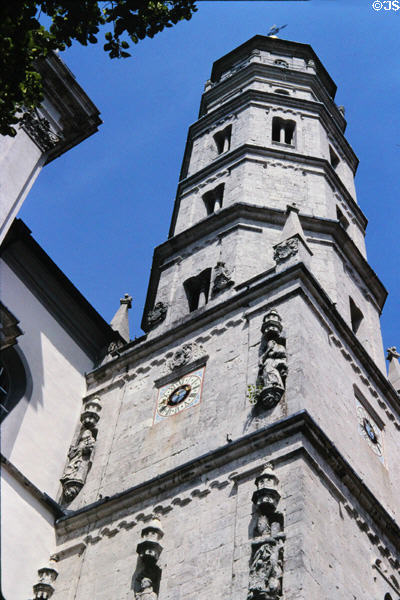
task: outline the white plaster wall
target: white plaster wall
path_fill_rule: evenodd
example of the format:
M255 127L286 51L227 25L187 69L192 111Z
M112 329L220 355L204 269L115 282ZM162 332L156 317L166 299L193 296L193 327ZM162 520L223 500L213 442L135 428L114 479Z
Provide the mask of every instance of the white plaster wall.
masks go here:
M54 498L59 490L59 479L66 461L67 453L77 424L85 390L84 373L92 368L92 362L68 334L3 261L0 265L1 277L2 301L20 321L19 325L24 334L18 338L18 347L22 351L29 366L32 381L30 397L23 398L2 424L2 451L11 462L40 489Z
M0 171L1 175L0 188L0 244L3 239L42 167L44 162L44 156L38 147L23 130L19 130L16 136L13 138L6 136L0 136Z
M49 556L55 549L55 534L53 524L53 518L49 511L42 505L19 483L4 469L2 469L1 484L1 512L2 516L1 535L2 595L7 600L26 600L33 597L32 587L37 581L37 569L48 564Z

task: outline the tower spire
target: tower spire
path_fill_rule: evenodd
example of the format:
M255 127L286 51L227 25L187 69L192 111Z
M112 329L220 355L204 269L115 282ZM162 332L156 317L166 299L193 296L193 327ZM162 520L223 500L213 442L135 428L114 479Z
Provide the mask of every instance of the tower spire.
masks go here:
M120 306L114 316L110 324L112 328L117 331L128 343L130 339L129 330L129 326L128 311L132 306L132 297L127 293L125 293L124 298L120 298Z

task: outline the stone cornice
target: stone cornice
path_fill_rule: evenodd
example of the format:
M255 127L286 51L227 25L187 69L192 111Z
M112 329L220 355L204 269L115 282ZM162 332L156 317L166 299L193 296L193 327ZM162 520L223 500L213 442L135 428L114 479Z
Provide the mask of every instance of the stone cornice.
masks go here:
M230 169L237 166L243 161L250 160L254 157L264 160L271 159L285 161L297 164L299 169L307 170L312 168L321 170L329 183L333 188L337 188L355 218L359 228L364 233L368 221L357 203L350 194L335 171L327 160L316 157L305 156L292 151L288 151L276 148L269 148L248 144L244 144L222 155L205 167L181 181L178 185L171 222L169 233L169 237L173 237L175 226L180 204L180 197L185 190L191 186L194 186L222 169Z
M317 67L317 72L321 81L333 100L337 89L334 82L316 54L310 45L268 36L255 35L251 38L213 63L211 76L211 80L215 82L219 81L221 75L239 60L246 58L254 49L294 56L313 60Z
M54 141L47 149L46 164L50 162L97 131L102 121L99 116L100 112L78 83L74 76L57 54L51 52L46 58L37 62L36 67L42 77L44 96L55 109L59 116L57 124L53 121L50 128L53 132ZM51 119L43 105L38 109L44 119ZM37 136L33 135L33 140L37 143ZM28 132L31 138L33 133Z
M132 513L135 505L146 503L153 504L155 499L159 500L158 509L168 512L167 506L164 510L159 496L170 494L176 487L186 483L192 483L195 487L201 476L247 456L253 461L252 452L266 447L277 441L301 434L300 446L282 453L274 462L278 463L284 461L288 456L292 459L300 452L329 484L329 488L337 495L351 516L360 520L360 527L372 538L377 538L375 542L400 548L400 529L395 521L373 494L351 466L338 451L335 445L326 435L309 414L304 410L279 420L216 449L180 465L153 478L114 495L100 500L59 518L56 523L58 535L70 534L88 525L92 529L97 522L104 524L115 521L115 514L125 511ZM231 473L227 479L233 482L240 479L240 473ZM209 491L200 489L191 495L206 496ZM358 506L365 512L365 518L360 517ZM310 450L304 440L310 443L316 454ZM332 471L334 478L326 471L326 464ZM368 524L369 518L374 524L374 531ZM176 499L175 504L183 504L184 500ZM216 482L216 487L223 487L223 482ZM344 489L350 490L351 499ZM106 527L105 534L112 533Z

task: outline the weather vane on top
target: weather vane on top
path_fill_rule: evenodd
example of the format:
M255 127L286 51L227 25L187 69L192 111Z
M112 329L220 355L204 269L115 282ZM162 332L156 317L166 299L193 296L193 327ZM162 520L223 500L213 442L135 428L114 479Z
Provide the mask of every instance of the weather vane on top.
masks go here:
M284 25L279 27L277 25L273 25L270 29L267 35L269 37L275 37L281 30L287 26L287 24Z

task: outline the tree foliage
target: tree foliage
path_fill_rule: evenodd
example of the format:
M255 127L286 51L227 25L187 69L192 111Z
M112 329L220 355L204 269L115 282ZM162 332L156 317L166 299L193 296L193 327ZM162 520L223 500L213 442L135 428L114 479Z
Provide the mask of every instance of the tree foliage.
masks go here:
M105 29L104 38L104 49L111 58L124 58L129 57L130 42L137 43L147 37L152 38L166 27L170 27L182 20L189 20L196 9L194 0L166 0L162 1L136 0L3 0L0 10L0 134L14 136L17 132L15 126L21 123L23 111L32 110L39 105L43 97L41 77L35 66L38 60L45 58L50 51L63 50L75 41L85 45L97 43L100 29ZM50 27L46 28L41 22L46 15L51 21Z

